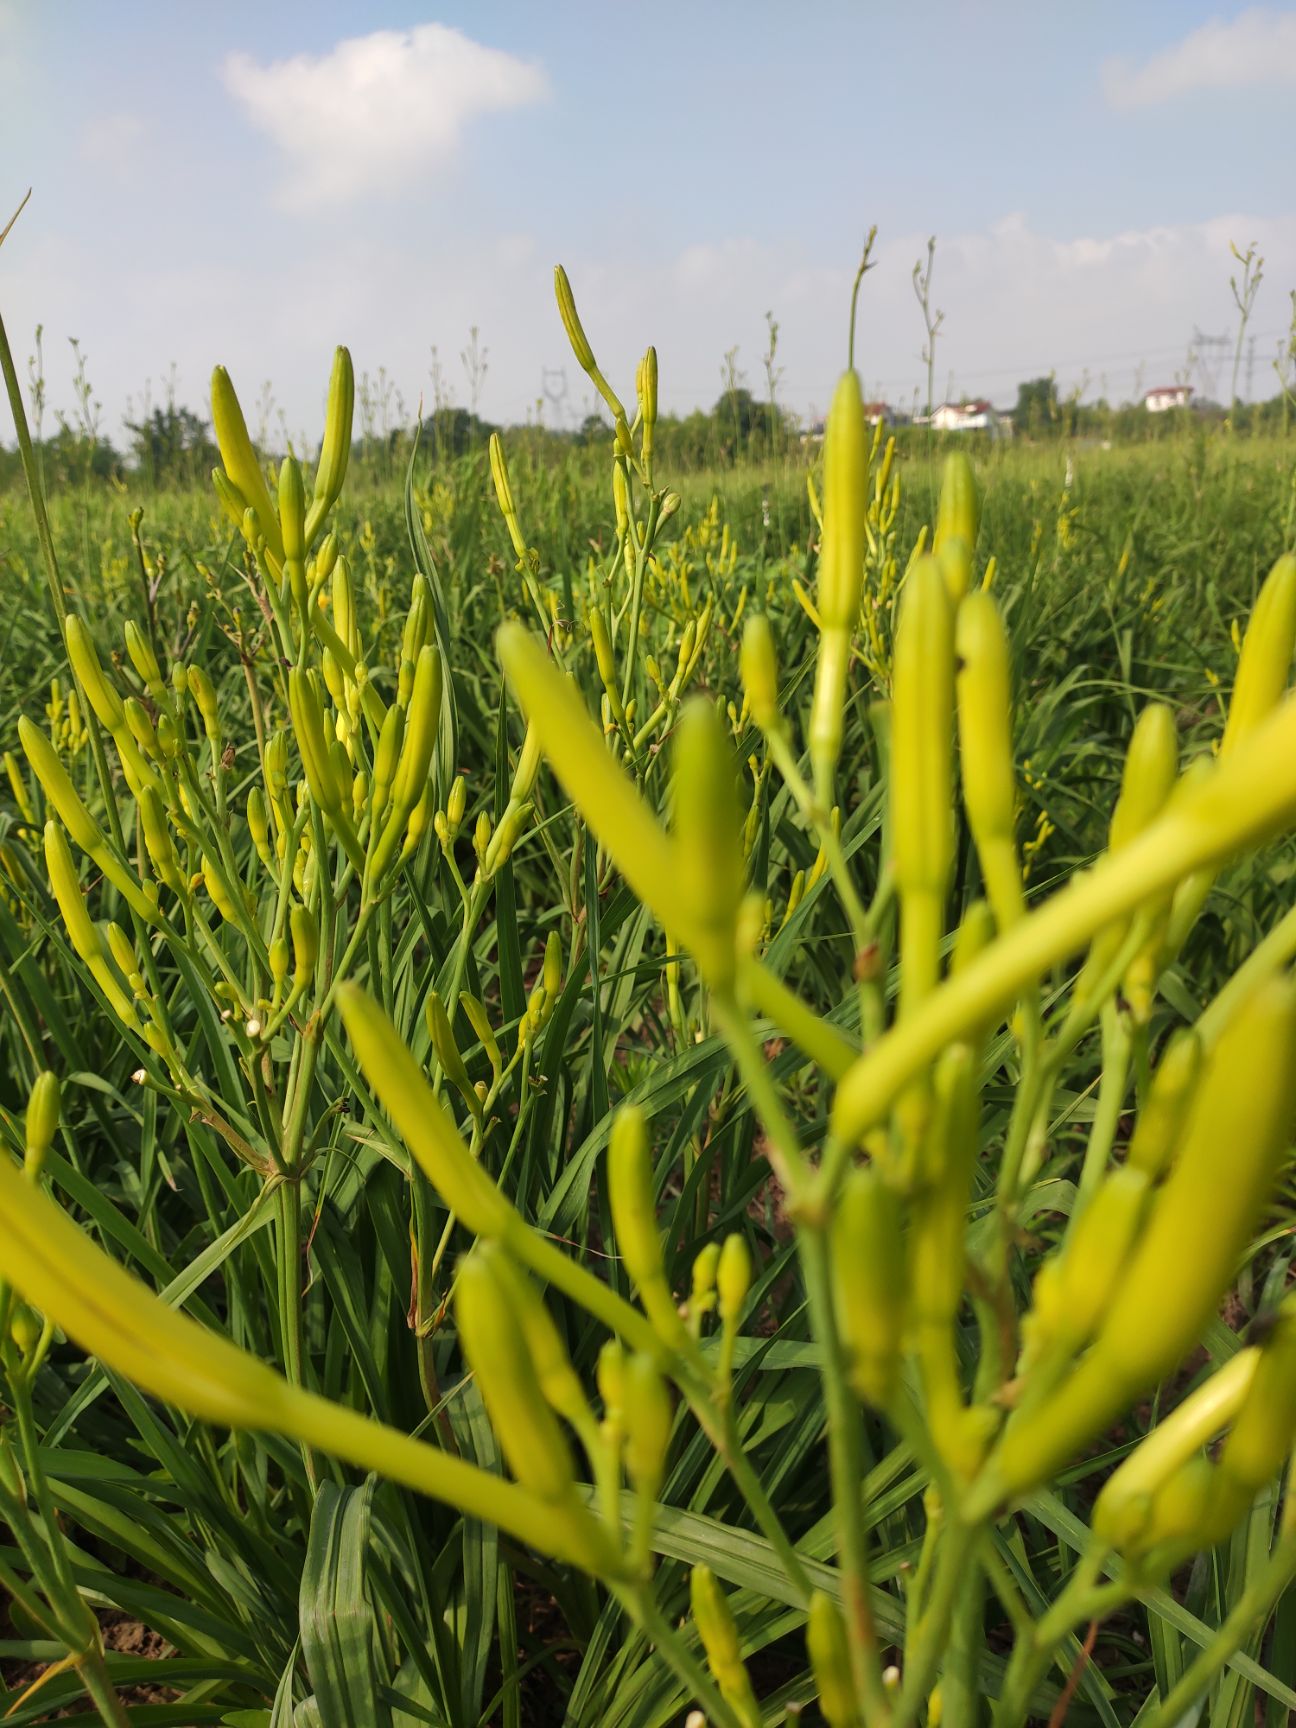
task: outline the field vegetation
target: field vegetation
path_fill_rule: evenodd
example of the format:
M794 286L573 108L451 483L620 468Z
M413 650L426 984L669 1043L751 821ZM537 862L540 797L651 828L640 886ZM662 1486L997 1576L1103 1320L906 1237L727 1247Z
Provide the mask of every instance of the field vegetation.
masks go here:
M575 438L434 417L420 438L357 431L351 357L338 350L319 449L256 448L232 380L216 369L209 423L152 409L123 464L85 422L32 444L25 386L0 338L21 447L0 473L0 1135L0 1712L7 1720L309 1728L706 1722L868 1724L1275 1724L1296 1708L1296 1313L1292 1285L1296 709L1286 690L1296 631L1295 464L1283 421L1169 417L1137 445L1073 420L984 448L866 428L853 372L838 385L823 447L802 444L768 403L726 440L732 392L700 426L659 422L654 350L624 403L602 376L560 272L559 313L607 416Z

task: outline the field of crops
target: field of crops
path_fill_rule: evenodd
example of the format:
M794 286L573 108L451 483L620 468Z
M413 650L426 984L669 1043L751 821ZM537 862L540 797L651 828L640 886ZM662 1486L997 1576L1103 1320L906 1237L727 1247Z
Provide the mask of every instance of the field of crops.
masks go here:
M1285 694L1296 632L1292 446L1210 427L1142 447L892 445L866 427L853 373L838 386L824 447L706 473L671 474L654 451L657 358L650 349L602 447L541 456L508 436L447 463L418 448L405 475L351 462L351 360L339 350L318 462L253 449L229 378L213 377L217 483L179 491L89 480L0 495L0 1133L0 1713L7 1721L380 1728L755 1724L1280 1724L1296 1706L1296 1312L1292 1284L1296 706ZM575 358L602 384L560 278Z

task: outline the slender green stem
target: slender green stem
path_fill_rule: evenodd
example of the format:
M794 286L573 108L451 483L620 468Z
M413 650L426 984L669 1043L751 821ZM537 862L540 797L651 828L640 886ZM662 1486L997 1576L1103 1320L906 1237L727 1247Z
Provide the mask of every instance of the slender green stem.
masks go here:
M1152 1715L1147 1720L1147 1728L1172 1728L1187 1718L1193 1707L1254 1627L1262 1623L1296 1576L1296 1531L1290 1531L1283 1537L1245 1589L1209 1644L1202 1649Z
M1132 1050L1131 1033L1126 1017L1113 1000L1105 1005L1102 1016L1102 1069L1097 1102L1079 1180L1073 1219L1077 1218L1092 1199L1107 1170L1128 1087Z
M969 1556L975 1547L977 1532L953 1514L940 1538L931 1589L912 1639L911 1654L904 1673L900 1701L895 1714L894 1728L909 1728L918 1721L939 1670L948 1641L952 1619L964 1583Z
M852 1672L856 1693L870 1728L879 1728L890 1721L891 1709L883 1684L877 1637L869 1597L868 1547L860 1490L864 1472L860 1409L847 1384L846 1364L836 1323L825 1236L820 1228L804 1224L798 1233L798 1250L803 1268L814 1334L823 1356L821 1375L825 1401L830 1473Z
M614 1586L614 1593L631 1619L656 1648L684 1686L691 1702L702 1708L708 1722L724 1728L745 1728L739 1717L722 1696L705 1670L658 1609L650 1586Z

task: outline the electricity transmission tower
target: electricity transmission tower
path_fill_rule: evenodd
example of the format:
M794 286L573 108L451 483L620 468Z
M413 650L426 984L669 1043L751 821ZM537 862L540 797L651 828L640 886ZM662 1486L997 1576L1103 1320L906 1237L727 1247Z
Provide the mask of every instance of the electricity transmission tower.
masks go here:
M1207 335L1195 326L1189 350L1195 358L1199 390L1200 395L1209 400L1217 400L1218 368L1226 358L1231 345L1231 338L1227 335ZM1213 350L1215 359L1208 358Z
M570 411L566 407L568 388L567 376L564 368L542 368L542 386L543 394L553 410L555 429L559 428L568 417Z

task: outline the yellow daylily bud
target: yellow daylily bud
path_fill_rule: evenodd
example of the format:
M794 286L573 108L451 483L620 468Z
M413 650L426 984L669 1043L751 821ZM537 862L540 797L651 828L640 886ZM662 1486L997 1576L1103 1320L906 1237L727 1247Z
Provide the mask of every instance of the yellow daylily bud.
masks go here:
M623 1419L626 1352L619 1339L611 1338L601 1347L596 1365L596 1380L600 1397L604 1403L605 1421L619 1427Z
M625 1462L631 1481L646 1497L655 1498L663 1481L673 1419L670 1397L657 1365L646 1353L636 1352L625 1358L620 1385L620 1407L625 1426Z
M1296 1443L1296 1299L1289 1295L1280 1306L1272 1327L1263 1343L1256 1372L1218 1460L1221 1475L1237 1485L1248 1499L1279 1473Z
M943 469L936 524L931 549L940 561L953 602L957 603L966 593L970 577L971 561L979 531L981 503L979 490L970 460L964 452L952 452L946 458Z
M709 1242L701 1249L695 1258L692 1271L689 1311L695 1316L708 1312L715 1304L716 1279L722 1246L716 1242Z
M483 810L479 814L474 828L473 845L480 864L484 864L492 836L493 826L488 812Z
M333 815L340 808L340 790L335 785L328 759L329 739L326 729L322 702L315 673L294 667L288 673L289 704L304 773L312 796L321 809Z
M124 627L124 638L128 654L137 673L151 698L156 702L164 701L165 687L160 666L155 653L148 639L133 621L128 620Z
M336 533L330 530L324 537L315 553L309 556L305 567L309 594L318 606L324 588L333 574L339 557L339 545ZM311 542L307 539L305 543L308 548Z
M736 1232L726 1237L720 1252L716 1275L719 1319L728 1327L735 1327L740 1323L751 1285L753 1272L751 1252L745 1236Z
M609 1137L607 1160L608 1193L617 1247L653 1326L664 1340L671 1343L681 1342L686 1332L666 1280L660 1232L656 1215L647 1127L642 1111L635 1105L623 1105L614 1117Z
M124 718L121 698L104 677L93 642L81 620L74 613L67 617L65 635L69 660L78 682L101 724L112 734L121 729Z
M339 640L354 656L359 648L353 584L349 560L343 556L339 556L333 565L331 590L333 627Z
M52 1145L59 1125L61 1112L61 1093L58 1078L53 1072L46 1070L38 1074L29 1093L25 1119L25 1167L30 1178L35 1179L46 1154Z
M690 1579L690 1601L694 1622L713 1676L723 1696L745 1728L759 1728L761 1713L742 1659L738 1633L731 1609L710 1568L703 1564L692 1568Z
M260 786L254 785L249 791L246 803L246 816L250 833L258 856L267 869L274 869L274 857L270 839L269 815L264 795Z
M247 501L221 468L214 468L211 474L213 488L222 507L238 529L246 533L245 524L250 524L257 534L255 513L251 511Z
M732 989L737 961L737 919L743 893L745 872L734 766L727 737L710 704L694 700L685 710L676 731L674 760L675 842L678 892L685 907L685 933L702 977L713 991L726 994Z
M411 1054L379 1006L354 984L339 987L338 1004L360 1066L422 1169L449 1209L457 1213L467 1229L487 1239L504 1230L514 1215L510 1205L485 1170L473 1158L441 1104L433 1096Z
M387 813L404 742L406 725L405 718L406 710L393 702L384 717L375 751L371 795L371 818L375 827Z
M1123 771L1120 794L1112 816L1109 844L1113 851L1120 850L1141 833L1164 807L1174 788L1178 772L1178 737L1172 710L1164 704L1151 703L1141 712L1131 739Z
M313 978L318 954L318 922L310 907L295 903L290 907L289 922L294 958L294 971L293 980L294 994L298 994L308 987Z
M824 470L824 538L821 553L817 595L819 615L824 629L853 629L858 616L866 539L867 485L869 442L858 375L851 369L839 377L825 429Z
M135 1029L137 1022L132 1003L122 990L104 953L100 937L86 909L75 867L63 832L56 822L50 820L45 827L44 848L49 880L73 950L88 968L106 999L125 1025Z
M921 1185L915 1198L912 1237L907 1266L912 1325L920 1361L928 1420L941 1452L952 1461L965 1462L961 1449L964 1436L959 1426L964 1416L958 1362L954 1344L954 1322L963 1298L967 1263L967 1215L973 1171L979 1146L978 1064L969 1044L950 1045L937 1063L933 1083L934 1105L922 1148ZM881 1212L885 1223L887 1202Z
M279 526L261 467L252 445L238 398L225 367L218 366L213 371L211 385L212 420L226 476L254 513L261 536L275 559L282 562L284 552Z
M296 563L303 562L306 550L305 529L305 492L300 463L289 453L280 463L278 489L279 517L286 561Z
M217 700L214 686L203 668L197 664L189 666L188 689L199 710L207 738L215 747L219 748L222 736Z
M394 804L408 816L425 789L435 747L441 707L443 666L439 649L430 642L422 647L417 658L402 751L393 789Z
M561 319L577 362L590 378L614 415L619 443L629 446L629 437L624 408L599 369L577 312L569 280L563 267L559 264L555 269L555 291Z
M535 784L541 760L541 748L534 725L528 725L510 788L510 802L521 803L529 799Z
M139 973L138 960L130 940L120 926L113 921L106 926L106 933L109 950L115 963L134 994L142 993L142 979Z
M308 548L342 491L350 455L354 406L354 375L351 357L347 348L340 346L335 350L326 410L325 428L315 478L312 500L305 524L304 543Z
M81 800L47 736L25 716L20 716L18 724L19 738L30 765L47 798L77 845L92 856L104 847L102 832Z
M543 985L549 998L555 1002L562 988L562 945L558 930L552 930L546 940L542 972Z
M504 519L518 560L525 560L527 549L518 519L504 449L498 433L492 433L488 444L491 473L499 508Z
M1135 1538L1145 1523L1154 1493L1196 1453L1234 1420L1254 1379L1261 1352L1251 1346L1240 1351L1192 1392L1135 1447L1104 1485L1095 1502L1091 1523L1096 1536L1116 1546Z
M574 1473L568 1445L541 1391L508 1280L495 1265L500 1249L485 1245L473 1251L458 1265L455 1310L463 1352L474 1372L493 1427L516 1480L549 1502L564 1502L574 1497Z
M482 856L481 865L483 877L489 878L499 871L511 856L513 851L525 832L533 811L533 805L528 801L519 805L509 804L504 812L498 825L493 832Z
M1276 706L1286 688L1296 641L1296 556L1288 552L1278 559L1261 589L1245 633L1220 751L1224 757Z
M158 879L175 894L184 895L186 887L161 799L152 787L145 787L140 794L140 825L148 855Z
M964 799L987 891L1001 929L1021 918L1025 910L1021 870L1014 842L1016 787L1013 759L1009 645L997 605L988 593L980 591L966 596L958 607L955 624L957 706Z
M124 717L130 733L144 757L157 761L162 753L158 737L147 712L142 703L134 697L128 697L123 704Z
M453 1031L441 997L435 989L430 989L425 1004L425 1013L434 1050L444 1075L467 1100L475 1100L476 1096L454 1037Z
M594 606L589 611L589 623L596 661L602 683L609 692L615 692L617 685L615 660L606 620L600 607Z
M36 812L16 757L11 752L5 751L3 760L12 795L20 815L27 824L35 825L37 820Z
M580 1378L576 1373L558 1330L540 1294L524 1271L504 1255L492 1255L492 1269L510 1285L510 1302L519 1322L534 1375L542 1395L550 1407L583 1434L592 1430L593 1420Z
M939 568L929 555L912 565L903 592L895 647L889 778L894 866L901 904L901 973L902 1013L911 1013L936 983L946 895L954 856L951 802L954 687L954 638L952 609Z
M282 934L273 938L268 946L268 957L276 1004L281 999L284 985L287 980L290 963L290 948L287 940Z
M504 625L497 639L506 675L560 783L595 830L635 893L687 942L675 881L677 870L675 854L665 834L629 779L613 760L572 683L550 661L544 649L521 625Z
M842 1188L830 1231L838 1323L852 1387L859 1397L878 1408L885 1408L893 1396L898 1372L906 1290L904 1243L900 1207L896 1196L871 1166L852 1171Z
M421 650L430 640L433 606L431 591L427 581L421 573L414 578L411 588L411 600L402 633L401 661L415 662ZM400 698L403 702L409 700L407 694Z
M500 1077L503 1065L498 1043L484 1005L479 999L465 992L460 995L460 1004L486 1055L496 1079Z
M645 430L655 424L658 413L658 361L655 346L650 346L645 353L639 369L639 404Z
M658 361L655 347L650 346L643 357L639 373L639 403L642 433L641 440L641 455L646 473L651 473L655 428L658 415Z
M236 925L239 921L239 913L220 869L208 856L203 854L200 865L203 881L210 899L223 919Z
M869 448L858 375L851 369L839 379L826 427L825 456L824 528L820 552L817 600L821 632L808 737L817 794L825 807L832 802L831 785L841 747L851 634L858 620L866 536Z
M1081 1216L1073 1224L1061 1254L1056 1294L1059 1310L1057 1331L1076 1349L1092 1336L1108 1307L1140 1232L1151 1198L1151 1184L1145 1171L1127 1166L1108 1172Z
M1130 1168L1141 1170L1154 1182L1168 1165L1176 1150L1180 1132L1202 1065L1202 1042L1191 1028L1181 1028L1168 1041L1139 1114L1128 1149L1127 1162Z
M1217 1470L1208 1457L1198 1456L1189 1460L1170 1476L1151 1498L1144 1527L1136 1540L1128 1540L1122 1545L1127 1556L1136 1556L1162 1544L1188 1542L1191 1549L1212 1545L1211 1525L1217 1512L1211 1502L1217 1498Z
M844 1621L836 1604L824 1591L815 1590L809 1598L806 1631L807 1652L818 1693L819 1709L828 1728L856 1728L859 1719L854 1704L854 1687Z
M772 629L765 614L752 614L744 627L740 654L740 673L753 720L763 733L774 733L782 728L783 720L778 701L778 669Z

